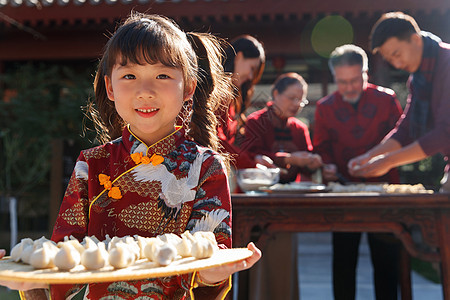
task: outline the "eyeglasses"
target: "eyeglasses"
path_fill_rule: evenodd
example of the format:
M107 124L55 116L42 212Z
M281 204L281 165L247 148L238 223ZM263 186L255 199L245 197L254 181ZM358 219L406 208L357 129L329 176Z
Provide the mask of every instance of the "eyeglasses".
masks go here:
M349 85L353 86L354 85L359 84L364 80L363 76L359 76L349 80L336 79L336 84L339 85L345 86Z
M285 95L286 98L292 102L296 102L300 101L300 105L301 107L305 107L309 102L305 97L305 99L301 99L295 96L289 96Z

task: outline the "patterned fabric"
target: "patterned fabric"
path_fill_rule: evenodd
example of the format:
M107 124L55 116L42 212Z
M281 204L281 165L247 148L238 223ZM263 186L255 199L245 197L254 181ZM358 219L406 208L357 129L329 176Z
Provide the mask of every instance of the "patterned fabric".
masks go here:
M184 130L180 129L152 146L148 147L133 135L126 127L121 138L98 147L82 151L78 159L68 186L54 229L52 239L57 242L71 235L81 240L86 236L94 235L100 240L104 240L106 235L113 236L137 235L151 237L165 233L181 234L186 230L196 230L196 227L205 227L203 219L223 218L212 224L218 224L217 228L208 228L214 231L221 248L231 248L231 204L227 181L226 171L221 157L216 153L184 138ZM86 299L188 299L191 286L192 273L187 275L137 281L89 284L86 294ZM160 165L146 164L136 164L129 155L139 152L150 158L154 153L163 156L164 160ZM108 196L108 191L100 183L99 174L109 175L112 186L119 189L122 197L118 199ZM52 299L65 299L68 290L77 290L72 286L52 286ZM226 284L217 288L223 289Z
M418 70L412 75L411 88L411 96L412 100L411 105L411 120L410 133L412 138L417 138L425 134L427 130L428 120L430 116L430 102L433 88L432 85L435 65L439 48L439 43L441 40L436 36L427 32L422 32L423 48L422 62Z
M440 42L432 79L433 77L431 98L428 100L431 115L427 120L427 132L419 138L417 140L422 149L428 157L438 153L442 153L447 161L447 166L449 165L450 147L450 95L450 44ZM406 146L416 140L410 136L411 116L411 107L413 101L410 94L405 108L405 112L397 126L389 135L403 146ZM409 85L411 85L411 81L408 81Z
M282 153L291 153L297 151L312 151L312 144L310 138L309 131L306 125L295 117L284 119L277 117L273 110L271 101L267 107L253 113L248 116L245 128L245 136L241 147L253 155L260 154L265 155L271 158L277 166L284 168L289 168L288 175L281 175L280 182L287 182L296 180L300 176L300 172L307 172L301 168L286 166Z
M352 181L361 181L361 179L352 177L348 174L347 164L350 159L364 153L379 143L392 128L394 127L402 112L401 107L393 91L370 84L368 84L367 88L363 91L356 110L351 104L343 100L342 97L338 91L320 100L316 105L314 135L313 138L314 152L320 154L324 162L336 164L339 172ZM387 174L379 178L375 178L367 179L367 181L382 181L394 183L399 182L398 171L394 169Z
M232 164L236 169L249 168L253 168L257 166L253 158L253 156L237 143L236 138L238 134L238 122L236 114L232 105L228 110L228 112L221 115L219 117L221 120L221 126L218 127L218 136L221 144L224 150L231 156L232 160Z

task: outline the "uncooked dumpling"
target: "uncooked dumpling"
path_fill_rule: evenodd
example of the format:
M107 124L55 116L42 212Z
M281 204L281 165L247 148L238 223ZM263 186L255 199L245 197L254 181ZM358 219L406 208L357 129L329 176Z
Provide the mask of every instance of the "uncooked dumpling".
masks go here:
M183 257L187 257L191 256L191 252L192 246L195 241L194 237L189 231L185 231L182 235L181 233L181 238L180 240L175 246L177 250L178 255L182 256Z
M144 256L150 261L154 261L154 244L163 244L164 242L159 239L155 237L151 237L153 238L148 238L148 239L144 248Z
M74 239L69 239L69 240L62 242L60 242L56 245L60 248L61 248L63 244L71 244L80 254L80 255L84 252L85 248L84 247L78 240Z
M12 248L11 253L11 257L15 262L19 262L21 260L21 256L24 248L27 246L33 246L33 240L29 238L24 238L17 244Z
M21 254L20 260L24 262L25 263L29 264L29 261L30 257L34 250L34 248L33 244L28 244L27 242L24 246L22 251Z
M193 244L191 252L193 257L197 259L201 259L211 257L218 248L217 245L210 240L206 238L197 238L195 243Z
M133 264L135 260L135 255L130 248L130 246L123 242L119 242L117 243L116 243L114 248L109 251L109 262L113 267L118 268L124 268L129 266Z
M200 238L205 238L209 240L212 244L217 246L217 242L214 233L209 231L198 231L193 234L194 238L197 240Z
M95 246L96 247L91 247L85 250L81 256L81 263L86 269L93 270L97 270L103 267L107 264L109 258L109 254L106 250L105 245L102 241Z
M153 261L162 266L166 266L170 264L175 258L177 256L177 252L176 247L169 243L157 244L159 243L155 244L153 256Z
M68 242L63 242L61 246L60 250L56 253L54 261L55 266L59 268L57 269L64 270L69 270L80 264L81 258L81 256L78 250L74 247L72 243Z
M37 245L37 248L30 256L29 262L34 268L39 269L51 268L55 266L54 264L54 260L56 253L58 249L52 242L47 240L41 245Z

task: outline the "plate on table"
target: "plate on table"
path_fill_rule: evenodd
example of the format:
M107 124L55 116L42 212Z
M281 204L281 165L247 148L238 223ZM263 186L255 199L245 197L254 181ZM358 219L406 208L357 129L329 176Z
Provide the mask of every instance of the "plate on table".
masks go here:
M312 182L290 182L292 183L281 184L277 184L267 187L261 188L261 190L270 193L294 193L292 194L299 193L308 193L325 192L329 191L326 185Z
M251 256L252 252L246 248L235 248L231 249L219 249L210 258L200 259L196 259L193 257L186 257L177 259L167 266L163 267L145 259L140 259L130 266L122 269L115 269L111 266L105 267L99 270L86 270L81 264L69 271L60 271L56 268L46 269L35 269L30 265L22 263L16 263L10 257L6 257L0 260L0 280L11 281L57 284L68 284L104 282L138 280L149 278L164 277L178 275L219 266L226 264L243 260Z

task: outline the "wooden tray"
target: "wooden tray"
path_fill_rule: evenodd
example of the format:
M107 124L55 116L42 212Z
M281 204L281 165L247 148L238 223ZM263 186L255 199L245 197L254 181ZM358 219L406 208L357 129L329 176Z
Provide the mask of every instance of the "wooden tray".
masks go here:
M83 283L106 282L129 280L138 280L148 278L164 277L183 274L214 267L242 260L251 256L252 252L246 248L236 248L232 249L219 249L212 257L204 259L196 259L193 257L179 258L166 267L157 266L156 263L143 259L139 260L133 265L123 269L115 269L111 266L98 270L92 271L86 270L81 264L70 271L60 271L56 268L50 269L34 269L31 265L14 262L10 257L6 257L0 260L0 280L10 281L43 283L54 284L70 284Z

